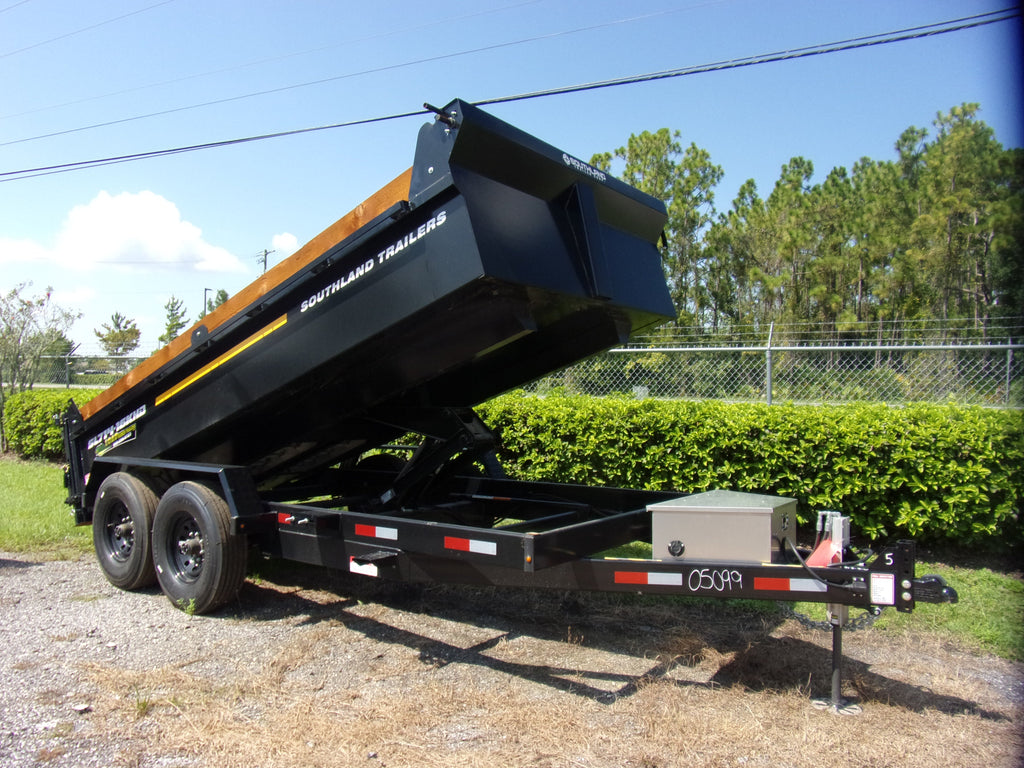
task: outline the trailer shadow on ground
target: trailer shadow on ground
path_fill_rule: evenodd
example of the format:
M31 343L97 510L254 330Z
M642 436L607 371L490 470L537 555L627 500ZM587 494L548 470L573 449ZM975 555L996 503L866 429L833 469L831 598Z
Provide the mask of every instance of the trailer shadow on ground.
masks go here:
M346 573L291 565L267 578L247 582L235 604L224 611L233 618L267 621L291 618L302 624L337 623L378 643L403 646L417 652L420 662L429 666L474 665L605 704L629 697L656 680L681 687L740 688L751 691L799 691L810 698L828 698L831 684L831 639L827 632L810 632L791 621L772 604L752 605L753 601L715 601L686 598L658 599L632 595L450 586L422 586L352 577ZM874 671L871 664L847 655L843 663L843 679L861 703L880 703L918 713L933 710L952 715L972 714L993 721L1007 721L1006 715L984 708L977 702L939 692ZM356 611L368 603L412 615L424 626L431 621L456 622L485 638L475 643L455 642ZM494 654L495 648L520 638L560 643L573 655L568 664L545 658L511 659ZM576 646L629 659L628 669L612 670L601 664L581 666Z
M23 569L37 566L39 564L34 562L3 558L0 558L0 572L7 568L16 569Z

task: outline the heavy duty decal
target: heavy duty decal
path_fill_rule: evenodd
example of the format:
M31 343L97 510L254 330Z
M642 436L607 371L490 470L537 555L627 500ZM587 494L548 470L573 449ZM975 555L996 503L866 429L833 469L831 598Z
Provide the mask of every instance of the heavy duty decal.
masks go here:
M96 456L102 456L114 448L135 440L137 433L137 425L133 424L128 427L113 434L103 441L96 449Z
M206 376L214 370L243 352L286 324L288 315L283 315L270 324L238 344L170 389L157 396L154 404L158 406Z
M564 164L589 177L602 182L607 182L607 175L598 169L580 160L565 153L563 153L562 157Z
M131 438L125 438L129 431L126 428L138 421L146 414L146 406L142 405L120 419L114 424L108 427L90 439L87 444L87 449L92 449L101 444L106 444L106 450L133 439L135 434L134 428L130 430Z
M416 229L408 232L402 237L382 250L378 254L352 269L347 274L336 279L302 301L299 310L301 314L321 304L327 299L371 272L376 265L382 265L393 257L397 256L406 248L444 224L447 218L447 212L442 210Z

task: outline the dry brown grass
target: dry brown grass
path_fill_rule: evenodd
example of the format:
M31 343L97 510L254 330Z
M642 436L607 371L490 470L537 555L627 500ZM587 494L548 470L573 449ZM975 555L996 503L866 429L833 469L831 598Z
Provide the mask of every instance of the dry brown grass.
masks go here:
M398 766L693 767L783 766L818 768L823 765L1017 768L1022 751L1020 706L991 686L988 676L1015 668L993 659L980 659L927 638L860 633L847 635L847 693L858 697L865 710L852 718L814 710L809 699L828 693L829 640L790 622L773 628L750 614L651 606L595 597L577 599L569 608L556 596L474 590L372 591L360 594L361 603L319 586L248 585L232 622L258 638L263 621L289 630L261 646L194 648L175 665L155 670L116 670L93 664L86 670L101 693L93 706L102 733L118 738L117 766L134 766L155 755L179 756L184 764L217 767Z

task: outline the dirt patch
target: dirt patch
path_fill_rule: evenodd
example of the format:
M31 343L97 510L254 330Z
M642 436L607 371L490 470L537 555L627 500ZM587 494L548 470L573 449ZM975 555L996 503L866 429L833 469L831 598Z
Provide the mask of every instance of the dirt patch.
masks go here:
M0 766L126 766L142 768L275 766L644 766L1020 766L1023 666L954 649L931 637L870 630L845 635L845 694L861 704L862 714L850 717L817 711L810 700L830 693L830 637L779 617L719 604L666 603L625 596L450 588L413 589L314 569L279 569L245 584L238 602L213 617L191 617L175 609L156 591L127 594L109 587L92 562L39 563L0 559Z

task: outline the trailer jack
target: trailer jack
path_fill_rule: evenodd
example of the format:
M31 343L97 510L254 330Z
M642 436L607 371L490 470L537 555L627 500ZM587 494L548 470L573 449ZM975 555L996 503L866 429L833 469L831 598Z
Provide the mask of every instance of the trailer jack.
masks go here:
M828 622L831 626L832 638L831 667L831 694L829 698L817 698L811 701L816 709L842 715L859 715L862 711L861 706L842 696L842 648L843 630L849 623L849 606L845 605L827 604ZM948 586L943 578L937 575L927 575L913 580L913 586L918 600L933 603L958 603L958 595L952 587ZM877 617L881 612L881 608L874 607L868 610L870 616ZM904 588L912 586L905 583Z
M856 715L862 712L861 706L842 697L842 642L844 625L849 621L849 606L828 604L827 609L832 635L831 674L831 698L816 698L811 702L816 709L828 711L834 714L849 715Z

